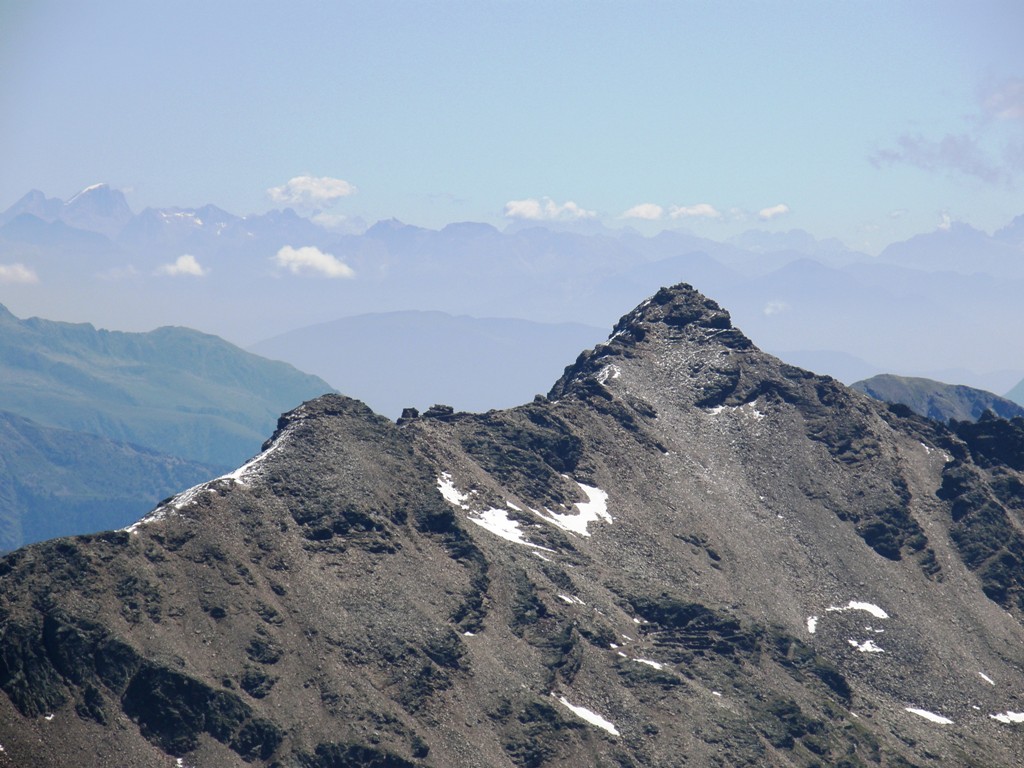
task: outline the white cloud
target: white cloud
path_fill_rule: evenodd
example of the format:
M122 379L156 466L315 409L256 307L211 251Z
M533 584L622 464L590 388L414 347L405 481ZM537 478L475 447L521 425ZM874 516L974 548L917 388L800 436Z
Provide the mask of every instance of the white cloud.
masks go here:
M783 313L789 311L791 307L786 301L770 301L763 307L763 315L770 316Z
M950 231L952 224L952 220L950 216L947 212L942 212L940 215L940 222L937 226L937 229L943 231Z
M355 276L355 272L349 266L332 255L324 252L313 246L294 248L290 246L283 246L273 258L278 265L287 269L294 274L309 273L318 273L331 278L351 278Z
M700 203L695 205L685 206L673 206L670 210L670 215L672 219L685 218L720 218L722 214L713 206L707 203Z
M571 200L559 205L549 198L545 197L540 200L533 198L508 201L505 206L504 215L508 218L534 220L571 220L595 218L597 212L584 209Z
M292 205L307 208L318 208L331 205L341 198L352 195L357 191L355 186L344 180L330 177L315 177L306 175L292 178L284 185L268 189L267 194L274 202L286 205Z
M764 208L759 211L758 215L761 220L769 220L778 216L786 214L790 212L790 207L783 203L781 203L776 205Z
M21 283L26 284L37 283L39 280L37 274L31 269L20 263L15 263L11 264L0 264L0 283Z
M662 206L652 203L642 203L634 206L622 214L622 218L628 218L648 220L656 220L661 219L664 213Z
M202 267L194 256L189 254L180 256L172 263L161 265L156 271L158 275L173 276L195 276L200 277L207 274L208 270Z

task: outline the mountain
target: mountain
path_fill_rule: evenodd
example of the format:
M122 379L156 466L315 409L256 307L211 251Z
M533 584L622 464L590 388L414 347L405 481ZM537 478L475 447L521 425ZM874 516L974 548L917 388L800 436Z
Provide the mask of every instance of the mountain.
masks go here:
M480 411L516 405L547 389L571 355L601 339L604 334L596 327L566 323L556 324L504 318L475 318L438 312L410 311L361 315L298 329L249 347L250 351L268 358L282 360L324 378L337 390L359 399L379 413L394 418L411 405L422 409L437 401L451 404L461 410Z
M1024 749L1024 519L1024 421L987 420L952 430L761 353L719 306L684 284L662 290L620 320L608 341L578 356L546 396L508 410L473 416L440 405L396 423L339 394L317 398L283 416L261 455L229 475L177 494L127 530L37 544L0 559L0 760L32 766L180 765L333 767L350 766L1016 766Z
M95 329L92 325L55 322L35 318L20 320L0 305L0 401L4 409L47 426L68 429L141 445L161 452L218 467L233 467L255 453L282 410L331 389L325 382L283 363L261 359L215 337L184 328L162 328L146 333L128 333Z
M96 184L84 189L66 202L60 213L60 219L71 226L81 229L97 232L111 238L115 237L132 218L133 214L122 192L105 184Z
M0 214L0 227L20 215L28 214L44 221L54 221L58 219L64 203L56 198L49 198L41 190L32 190Z
M75 229L101 234L108 238L114 238L134 216L122 192L105 184L95 184L84 189L65 202L55 198L49 198L39 190L32 190L6 210L0 214L0 225L5 225L19 216L30 215L45 222L59 222Z
M1017 279L1024 278L1024 246L1014 234L1020 226L1016 221L991 236L964 223L954 222L947 227L913 237L906 241L892 244L879 253L879 261L893 263L901 266L919 269L947 271L967 275L985 273L998 277Z
M920 415L942 422L952 419L960 421L977 421L986 411L990 411L996 416L1006 419L1024 416L1024 408L1011 400L986 391L962 385L952 385L930 379L881 374L850 384L852 388L877 399L891 403L901 403Z
M26 544L73 533L85 533L126 526L153 507L159 500L182 488L218 475L214 467L155 452L141 447L87 434L46 427L8 412L0 411L0 551L7 551Z
M1024 378L1006 393L1006 398L1020 405L1024 406Z
M20 316L36 315L64 320L86 319L101 326L140 331L163 325L198 327L244 346L344 316L417 310L478 317L511 317L542 323L577 323L604 328L614 323L623 307L637 304L657 286L685 280L699 285L730 307L738 324L770 350L833 350L868 362L872 370L943 379L945 370L964 371L954 380L1000 393L1022 377L1024 358L991 329L1024 325L1024 273L1019 220L990 235L959 223L891 246L877 258L800 231L747 231L724 243L681 230L667 230L648 237L628 228L610 229L595 222L563 227L542 222L519 222L501 231L484 223L460 222L435 230L391 220L378 222L364 231L341 231L323 225L331 216L306 218L289 209L239 217L211 205L146 209L129 219L113 237L66 222L59 213L68 205L34 191L0 215L0 299ZM990 372L1018 372L1004 388ZM302 250L300 261L289 261L285 247ZM845 377L848 367L819 371ZM103 196L102 186L79 199ZM253 311L253 307L275 307L277 311Z

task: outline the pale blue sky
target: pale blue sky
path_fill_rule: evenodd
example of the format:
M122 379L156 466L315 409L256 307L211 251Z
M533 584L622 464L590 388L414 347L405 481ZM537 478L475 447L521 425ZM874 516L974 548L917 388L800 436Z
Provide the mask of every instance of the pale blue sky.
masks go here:
M302 175L346 180L357 190L328 207L328 213L372 220L391 217L430 228L461 220L508 222L507 212L568 217L591 213L609 226L680 227L719 239L748 228L803 229L872 250L934 227L947 215L991 232L1024 210L1024 3L1007 2L289 2L3 2L0 8L0 211L33 187L65 199L90 183L105 181L126 191L132 207L214 204L240 215L279 206L266 191ZM623 219L630 208L659 220Z

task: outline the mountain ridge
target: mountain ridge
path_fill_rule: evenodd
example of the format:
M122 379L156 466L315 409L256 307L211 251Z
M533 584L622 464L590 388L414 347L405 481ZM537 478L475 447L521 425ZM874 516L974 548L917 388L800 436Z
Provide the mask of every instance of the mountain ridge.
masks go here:
M893 403L903 403L920 415L943 422L953 419L960 421L977 421L987 410L1001 418L1007 419L1024 416L1024 408L1011 400L980 389L961 385L952 385L926 378L897 376L890 374L880 374L870 378L852 383L850 387L881 400Z
M1023 747L1024 577L1007 564L1024 545L1013 439L991 443L986 422L964 438L899 406L889 406L760 352L719 305L682 284L660 292L619 321L608 341L578 356L547 396L508 410L466 415L440 405L392 423L351 398L328 394L284 414L261 455L234 472L169 498L130 530L39 544L0 560L6 588L0 596L0 738L6 758L41 765L101 765L115 754L137 766L164 765L173 757L195 765L594 766L755 765L1014 765ZM63 740L43 738L56 725Z
M19 319L5 309L0 315L0 348L4 373L0 393L6 409L49 426L87 432L126 442L134 442L167 453L219 466L233 466L252 454L282 408L330 389L329 384L282 362L266 360L246 352L213 335L180 327L161 327L144 334L99 329L88 323L64 323L37 318Z

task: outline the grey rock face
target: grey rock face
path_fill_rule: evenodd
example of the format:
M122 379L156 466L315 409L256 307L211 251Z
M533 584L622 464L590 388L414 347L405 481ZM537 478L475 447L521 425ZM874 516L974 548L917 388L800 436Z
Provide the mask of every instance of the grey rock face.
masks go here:
M764 355L732 325L728 313L686 285L663 290L618 322L609 341L581 355L544 398L511 410L472 415L437 407L396 424L339 395L320 397L285 415L261 455L232 474L170 498L128 531L51 542L17 551L0 562L0 745L17 765L212 765L341 766L1016 765L1024 749L1024 628L1021 624L1021 474L1004 457L1018 451L1017 436L984 426L962 435Z

